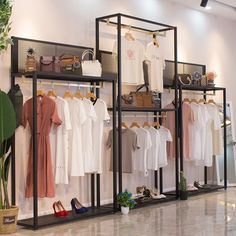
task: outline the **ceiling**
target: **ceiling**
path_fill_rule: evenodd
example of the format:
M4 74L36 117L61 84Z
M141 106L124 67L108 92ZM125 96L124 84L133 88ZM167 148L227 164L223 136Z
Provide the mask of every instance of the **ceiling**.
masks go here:
M209 0L208 2L208 6L210 6L213 8L210 10L206 10L205 8L201 7L200 6L201 0L187 0L189 1L183 0L172 0L173 2L177 2L194 9L206 12L210 14L212 14L236 21L236 0Z

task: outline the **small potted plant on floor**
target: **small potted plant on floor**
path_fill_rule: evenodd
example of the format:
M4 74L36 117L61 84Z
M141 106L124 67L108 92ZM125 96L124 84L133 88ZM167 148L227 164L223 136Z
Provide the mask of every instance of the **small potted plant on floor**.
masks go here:
M129 209L131 209L135 207L136 203L132 198L132 193L131 193L126 190L124 192L120 192L117 196L118 205L119 203L121 207L121 210L122 214L127 215L129 213Z
M180 175L179 190L180 196L180 200L187 200L188 198L187 183L187 181L185 177L184 178L184 174L181 170Z
M7 94L0 90L0 234L5 234L12 233L16 232L16 225L18 213L18 208L15 206L11 206L10 204L8 186L8 181L11 159L11 151L12 137L15 131L16 127L16 116L13 105Z

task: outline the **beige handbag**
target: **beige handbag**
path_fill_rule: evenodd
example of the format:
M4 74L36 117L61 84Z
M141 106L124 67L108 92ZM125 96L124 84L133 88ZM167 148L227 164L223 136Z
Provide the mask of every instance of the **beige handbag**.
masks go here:
M102 73L102 68L101 63L97 60L95 59L95 55L93 51L94 50L87 49L89 50L85 50L82 55L82 60L81 64L82 70L82 75L84 76L101 77ZM84 60L84 59L87 54L91 54L92 56L92 60Z

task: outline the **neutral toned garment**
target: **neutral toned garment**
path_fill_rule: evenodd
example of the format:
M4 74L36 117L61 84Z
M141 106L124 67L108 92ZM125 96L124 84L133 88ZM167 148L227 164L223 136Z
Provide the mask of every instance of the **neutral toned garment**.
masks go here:
M139 147L137 139L137 134L132 129L128 128L129 129L122 129L122 172L127 173L133 173L134 167L133 163L134 161L135 155L134 157L135 149L136 151ZM112 155L113 139L113 130L110 130L108 137L107 143L107 147L110 148L111 148L111 153ZM110 170L112 171L113 169L113 158L111 154ZM117 156L117 161L116 159L117 166L118 168L118 154ZM118 129L116 133L117 135L117 142L118 140Z
M148 176L147 161L147 153L150 148L151 148L152 144L152 142L150 134L146 129L142 128L132 128L137 134L137 141L139 148L140 149L135 150L134 157L134 170L141 172L145 175L143 176Z
M55 197L55 188L51 157L51 151L49 134L50 132L52 123L59 125L62 123L57 113L56 103L51 99L45 96L37 97L37 144L38 150L37 154L38 176L38 198L49 197ZM26 184L26 189L25 196L28 198L33 196L33 157L32 138L31 136L30 147L30 152L28 162L28 166ZM32 134L33 128L33 98L25 102L23 109L23 114L22 123L25 128L28 121Z
M103 100L99 98L95 101L94 108L96 113L97 119L93 121L92 126L93 147L94 163L94 171L100 174L102 173L102 144L104 128L104 121L110 120L110 117L107 110L107 106L104 100Z
M72 129L71 124L69 107L68 102L64 99L58 96L56 98L54 97L49 97L54 101L55 101L58 113L59 116L62 121L62 125L58 127L52 126L50 134L50 138L53 164L54 170L55 180L55 184L68 184L69 182L68 176L69 176L68 168L69 154L69 148L68 131Z

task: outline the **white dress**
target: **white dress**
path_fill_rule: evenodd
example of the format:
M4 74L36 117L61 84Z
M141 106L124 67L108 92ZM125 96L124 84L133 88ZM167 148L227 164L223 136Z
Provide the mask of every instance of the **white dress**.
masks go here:
M147 151L147 169L150 170L158 170L158 162L159 148L163 148L161 147L160 146L160 136L158 130L153 127L145 127L145 128L150 134L150 135L152 142L152 146Z
M92 102L86 98L85 97L82 101L85 112L86 112L86 116L87 118L82 127L82 145L84 164L84 169L85 173L94 173L95 171L95 158L93 150L93 143L92 126L92 122L97 120L97 116Z
M68 150L69 146L68 139L68 133L70 129L71 131L71 124L69 108L68 104L66 100L60 97L49 97L55 101L58 113L59 116L62 121L62 125L57 127L53 125L51 129L50 135L50 139L52 156L52 161L54 165L54 170L55 184L67 184L69 183L68 178Z
M82 101L76 98L67 98L66 100L68 101L71 119L72 129L69 133L69 170L70 176L84 176L84 161L82 149L82 125L86 122L87 118Z
M107 110L107 106L104 100L98 98L95 103L94 106L97 118L96 120L93 120L92 127L93 144L94 162L94 171L100 174L102 173L102 143L104 132L104 121L110 120L110 117Z

